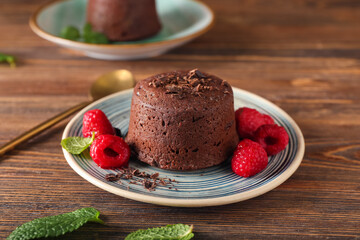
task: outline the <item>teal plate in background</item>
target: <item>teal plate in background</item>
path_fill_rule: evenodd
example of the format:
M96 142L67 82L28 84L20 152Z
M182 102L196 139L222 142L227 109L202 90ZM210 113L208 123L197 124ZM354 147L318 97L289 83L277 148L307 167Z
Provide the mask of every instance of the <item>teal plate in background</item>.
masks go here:
M139 185L129 184L129 180L122 180L122 184L115 182L109 182L105 180L105 175L109 173L116 173L118 170L105 170L97 166L87 154L73 155L63 150L65 158L71 167L83 178L102 189L120 196L143 202L169 206L188 207L200 207L229 204L252 198L270 191L285 181L296 171L302 160L304 153L304 141L301 131L294 121L282 110L270 102L256 95L240 89L233 88L235 109L245 106L256 109L273 117L276 123L284 127L289 135L289 143L286 149L274 156L269 157L269 164L265 170L250 178L242 178L232 172L229 159L220 165L196 171L172 171L159 169L138 161L130 161L129 166L151 174L158 172L160 176L175 179L179 183L174 183L174 187L170 189L164 186L158 186L155 191L151 192ZM124 133L128 130L132 89L120 92L99 100L90 105L77 114L69 123L64 131L63 138L71 136L82 136L82 119L85 112L91 109L100 109L105 112L112 124Z
M36 34L45 39L65 47L81 51L85 54L91 57L108 60L124 60L144 58L156 56L190 41L209 30L213 23L214 15L208 6L201 2L192 0L156 0L157 12L162 25L161 31L152 37L137 41L125 42L115 42L111 44L93 44L68 40L59 37L62 28L71 25L82 29L86 21L86 10L87 0L59 0L46 4L38 9L32 16L30 20L30 26Z

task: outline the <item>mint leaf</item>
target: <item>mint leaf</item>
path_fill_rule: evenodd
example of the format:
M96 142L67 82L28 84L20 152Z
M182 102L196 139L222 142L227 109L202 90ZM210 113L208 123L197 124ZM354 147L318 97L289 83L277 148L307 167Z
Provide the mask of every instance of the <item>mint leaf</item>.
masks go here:
M61 31L60 36L63 38L76 41L77 40L80 38L80 33L78 29L76 27L72 26L66 26L68 27L64 27Z
M152 228L145 230L139 230L135 232L129 234L125 239L126 240L181 240L188 240L194 237L194 235L192 232L193 228L192 224L191 226L182 224L175 224L173 225L168 225L164 227Z
M0 62L6 62L11 66L9 67L14 67L16 66L15 57L11 55L1 54L0 52Z
M83 29L83 36L84 42L89 43L101 44L105 44L109 43L108 39L107 38L104 34L97 32L93 31L90 23L86 23Z
M92 30L92 27L90 23L86 23L84 26L83 31L83 35L85 36L91 34Z
M18 227L8 236L7 240L25 240L46 237L56 237L75 230L77 229L89 221L104 224L104 222L99 218L100 212L93 208L83 208L72 212L59 215L52 216L36 219L26 223Z
M109 42L108 38L102 33L93 31L90 23L86 23L83 28L83 34L81 35L79 31L76 27L70 26L64 27L60 33L60 37L71 40L78 41L83 41L87 43L104 44L108 44Z
M84 35L84 38L85 42L90 43L102 44L106 44L110 42L108 41L107 37L104 34L96 32L92 32L86 39Z
M91 138L75 137L70 137L66 138L61 141L61 145L64 149L70 153L75 154L79 154L89 147L92 143L95 137L95 134L94 131Z

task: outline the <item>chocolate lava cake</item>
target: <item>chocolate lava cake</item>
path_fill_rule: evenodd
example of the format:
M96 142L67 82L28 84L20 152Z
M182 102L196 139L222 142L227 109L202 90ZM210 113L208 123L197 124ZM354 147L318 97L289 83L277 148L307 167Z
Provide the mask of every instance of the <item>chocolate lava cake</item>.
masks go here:
M95 31L103 33L112 41L129 41L142 39L154 35L162 28L158 18L156 10L155 0L89 0L87 7L87 20L92 26Z
M135 85L132 101L129 128L126 140L139 160L162 169L181 170L192 170L205 168L219 164L231 156L238 142L235 123L233 92L231 87L226 81L195 69L190 71L177 71L155 75L139 82Z

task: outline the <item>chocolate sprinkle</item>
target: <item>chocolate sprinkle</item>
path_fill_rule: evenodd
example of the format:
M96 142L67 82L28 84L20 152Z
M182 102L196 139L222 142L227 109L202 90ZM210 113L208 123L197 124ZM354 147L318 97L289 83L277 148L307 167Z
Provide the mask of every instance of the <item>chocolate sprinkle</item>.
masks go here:
M121 179L125 180L129 180L128 183L130 184L139 185L139 184L149 191L155 191L155 189L158 185L162 186L166 186L169 185L173 186L173 182L178 183L176 180L168 178L160 178L158 173L149 174L145 172L141 172L137 169L129 167L124 168L118 169L119 172L117 174L111 173L106 175L105 178L107 181L114 182L118 181L121 185L122 184ZM129 186L127 186L127 189L129 189ZM171 189L171 187L168 188Z
M112 174L107 174L105 177L106 180L112 182L119 180L118 176L114 174L110 173Z
M167 76L163 75L156 76L149 84L149 86L157 88L158 87L165 87L165 94L169 94L177 97L181 99L185 97L185 94L192 94L196 96L202 96L202 92L207 91L220 90L210 85L214 80L197 69L194 69L189 71L186 75L181 77L171 74ZM224 80L221 85L227 84Z
M202 78L206 78L206 76L201 73L198 69L195 69L195 73L197 77Z
M159 177L159 173L155 173L151 175L152 180L153 179L157 179Z

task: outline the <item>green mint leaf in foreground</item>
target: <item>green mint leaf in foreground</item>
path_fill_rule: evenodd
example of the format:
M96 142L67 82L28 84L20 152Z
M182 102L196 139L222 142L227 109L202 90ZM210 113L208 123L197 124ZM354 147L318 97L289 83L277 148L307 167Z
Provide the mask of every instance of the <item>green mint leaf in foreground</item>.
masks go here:
M192 224L191 226L182 224L176 224L172 225L168 225L164 227L152 228L145 230L139 230L128 235L125 239L126 240L181 240L188 240L194 237L194 235L192 232L193 228Z
M66 39L75 41L79 39L80 37L80 33L78 29L76 27L72 26L66 26L68 27L64 27L61 31L60 35L61 37Z
M7 240L26 240L47 237L56 237L75 230L77 229L89 221L104 224L104 222L99 218L100 212L93 208L83 208L72 212L59 215L46 217L33 220L22 225L18 227L8 236Z
M94 140L95 136L94 132L91 138L75 137L70 137L66 138L61 141L61 145L64 149L70 153L75 154L79 154L85 150L91 145Z

